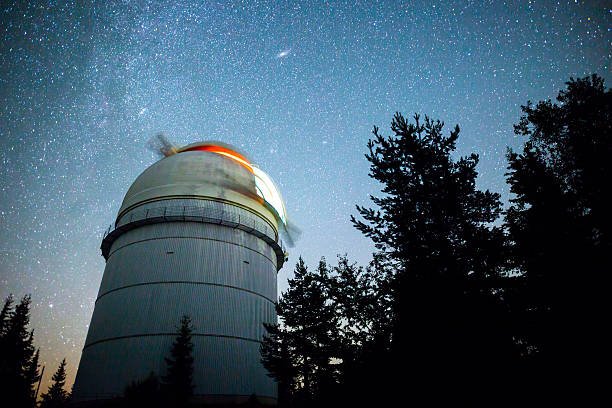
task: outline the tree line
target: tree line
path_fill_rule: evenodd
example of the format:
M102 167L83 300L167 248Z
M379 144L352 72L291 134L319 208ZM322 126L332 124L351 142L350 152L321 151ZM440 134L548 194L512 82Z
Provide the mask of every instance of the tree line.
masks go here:
M1 405L19 408L61 408L69 406L70 393L65 389L66 377L66 359L62 360L57 370L52 377L52 382L47 391L41 394L40 401L37 401L42 374L39 362L39 350L34 345L34 329L29 329L31 296L26 294L16 306L13 295L9 295L5 300L0 316L0 398ZM120 407L159 407L164 406L181 407L186 405L193 392L193 360L192 325L190 316L184 315L181 319L174 342L165 360L168 372L161 379L152 371L147 378L135 380L125 387L123 398L109 401L99 406Z
M445 136L442 122L417 115L410 121L398 113L393 117L390 136L383 136L376 126L367 146L371 177L382 184L381 194L371 197L373 208L357 206L351 219L355 227L374 242L376 251L370 264L362 268L341 255L334 266L323 259L315 269L309 269L300 257L288 286L276 304L280 325L265 325L267 333L261 346L262 362L279 387L279 407L330 406L382 406L395 404L473 406L548 405L558 403L585 403L602 391L603 381L596 373L603 365L608 304L604 275L612 270L612 216L605 195L612 178L611 92L598 75L570 80L559 93L556 101L528 102L513 132L526 139L521 153L508 149L506 179L512 194L508 208L504 210L498 193L476 188L478 155L453 158L460 131L458 125Z
M37 406L37 400L42 374L39 362L39 350L33 346L34 330L29 330L31 296L27 295L21 298L19 303L15 305L14 297L10 294L5 300L0 315L0 393L3 403L7 406L22 408L29 408ZM40 408L56 408L63 407L68 400L69 394L65 389L66 371L66 361L64 358L52 378L52 382L47 391L41 395Z

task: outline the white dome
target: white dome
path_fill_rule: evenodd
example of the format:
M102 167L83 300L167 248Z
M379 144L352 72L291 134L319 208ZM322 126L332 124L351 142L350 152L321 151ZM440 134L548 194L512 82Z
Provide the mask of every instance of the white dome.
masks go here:
M277 215L266 206L263 199L258 195L255 186L255 178L249 163L245 165L236 160L225 155L209 151L191 150L195 147L204 145L204 143L197 143L179 149L179 153L166 157L150 166L136 179L127 192L118 214L117 221L130 210L146 203L175 198L192 198L230 202L262 216L278 231ZM238 154L239 159L245 158Z

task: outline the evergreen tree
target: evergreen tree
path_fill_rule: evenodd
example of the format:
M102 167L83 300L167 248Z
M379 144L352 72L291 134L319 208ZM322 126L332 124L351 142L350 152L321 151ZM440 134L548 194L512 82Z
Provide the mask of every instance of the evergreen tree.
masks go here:
M475 153L453 162L450 154L455 150L459 132L457 125L447 138L442 135L443 123L426 118L425 123L421 123L419 115L415 115L415 124L409 124L399 112L394 118L391 127L396 135L386 138L379 134L378 128L374 127L374 138L368 142L369 153L366 157L370 163L370 176L383 184L382 197L370 197L379 210L356 206L366 222L351 218L356 227L373 240L377 248L398 264L397 268L423 280L479 278L496 276L499 263L496 255L480 249L502 244L502 232L500 228L492 228L488 225L497 219L501 211L500 194L477 190L475 186L478 157Z
M393 271L385 266L381 256L375 254L373 260L366 269L349 262L347 256L340 256L337 265L332 270L332 278L330 282L330 293L333 306L340 324L334 340L339 344L339 385L338 394L343 395L343 403L357 406L365 404L375 405L380 402L380 395L364 396L362 390L370 388L383 388L383 383L378 387L374 386L381 377L372 375L372 373L384 371L389 364L391 317L391 296L389 283Z
M332 398L331 392L337 382L337 368L332 360L337 354L336 334L338 327L337 318L328 293L329 283L329 272L326 262L322 260L315 272L310 272L300 257L294 271L294 277L289 280L289 289L281 295L276 308L283 325L279 327L266 325L269 335L262 348L262 360L269 372L278 382L283 384L284 391L296 385L292 399L293 403L298 406L323 405Z
M181 319L181 324L178 330L178 334L172 346L170 353L171 357L165 359L167 366L167 375L163 377L164 387L169 398L177 405L185 405L193 393L193 373L194 367L192 335L193 328L189 316L183 315Z
M366 311L370 346L366 345L367 348L378 350L382 353L391 349L389 341L391 336L393 317L393 282L395 278L396 271L386 255L382 253L374 253L372 260L367 267L365 275L367 283L364 287L363 300L367 304Z
M362 268L353 263L350 263L346 256L340 256L338 265L332 268L333 273L330 282L330 295L333 302L337 317L340 322L340 332L348 349L352 349L354 345L361 345L366 341L366 337L369 332L369 328L371 315L369 308L373 305L371 293L369 293L370 285L369 277Z
M0 374L0 395L6 396L12 402L14 407L30 407L34 404L33 391L38 379L37 369L38 363L38 357L33 344L33 331L28 331L30 316L30 306L31 300L30 295L25 295L18 304L12 309L12 297L7 298L2 311L4 324L2 336L0 340L1 347Z
M66 360L63 359L57 370L52 377L52 383L47 392L42 394L40 408L58 408L66 406L69 394L64 388L66 379Z
M13 304L14 300L12 294L9 294L5 300L3 307L0 313L0 345L8 328L8 325L11 318L13 308Z
M267 333L263 339L260 350L262 357L262 363L264 367L268 372L268 376L275 379L278 385L278 403L279 407L287 407L292 405L292 399L296 391L298 372L296 359L293 352L294 350L290 343L290 337L286 331L282 329L276 324L263 323Z
M39 367L39 349L37 349L34 355L28 364L24 372L24 380L29 392L29 398L33 406L36 399L36 388L40 378ZM33 332L31 332L31 336L33 336Z
M453 161L452 156L459 134L458 125L447 137L442 134L444 123L426 118L423 124L415 114L415 124L410 123L398 112L390 125L394 136L383 137L375 126L373 139L369 141L367 159L370 163L370 176L382 184L382 196L371 198L377 208L356 207L364 221L351 217L355 227L372 239L380 254L396 271L392 280L393 318L391 338L396 371L409 371L409 381L390 375L384 381L403 393L407 385L413 398L453 398L455 403L477 403L472 399L492 384L490 366L492 360L512 352L511 336L504 332L500 317L501 305L487 281L501 277L503 272L504 238L502 228L490 226L500 216L501 206L498 194L476 189L478 156L474 154Z
M517 336L525 346L534 378L547 378L555 390L577 371L583 379L599 364L607 346L604 325L609 307L603 276L612 269L612 214L606 194L612 175L612 92L604 87L603 78L592 76L566 82L567 88L559 92L556 103L543 101L534 106L529 102L522 109L524 114L515 128L515 134L528 138L521 153L508 151L509 169L507 176L514 197L505 218L512 243L512 264L523 275L526 285L506 293L515 317ZM568 387L576 388L572 380Z

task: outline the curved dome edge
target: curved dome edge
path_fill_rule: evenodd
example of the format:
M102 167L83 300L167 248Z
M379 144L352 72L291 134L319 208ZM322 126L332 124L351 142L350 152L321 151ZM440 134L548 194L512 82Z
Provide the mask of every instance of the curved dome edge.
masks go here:
M277 233L279 227L277 217L259 198L256 194L248 194L254 187L254 181L253 174L236 162L215 153L197 151L199 152L183 152L161 159L150 166L139 175L127 191L117 216L117 221L131 210L148 203L176 198L189 198L220 201L235 204L259 215L267 221Z

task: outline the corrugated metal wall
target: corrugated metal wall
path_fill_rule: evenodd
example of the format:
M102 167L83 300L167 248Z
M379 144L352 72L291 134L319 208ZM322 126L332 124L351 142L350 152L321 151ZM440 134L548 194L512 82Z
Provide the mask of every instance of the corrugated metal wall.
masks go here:
M277 322L275 313L277 257L272 247L263 240L242 230L210 223L174 221L140 226L122 234L112 244L74 387L74 397L77 401L121 395L131 381L145 378L151 370L161 376L167 372L164 358L168 354L182 314L190 315L194 324L195 394L258 395L276 398L276 385L267 375L260 362L259 343L264 333L262 322ZM227 204L215 203L215 208L225 214L230 213L238 217L256 217L253 213ZM141 212L164 205L169 205L168 201L151 203L132 210ZM181 199L179 205L202 206L202 200ZM129 212L118 221L118 226L131 216ZM271 228L262 218L260 222Z

